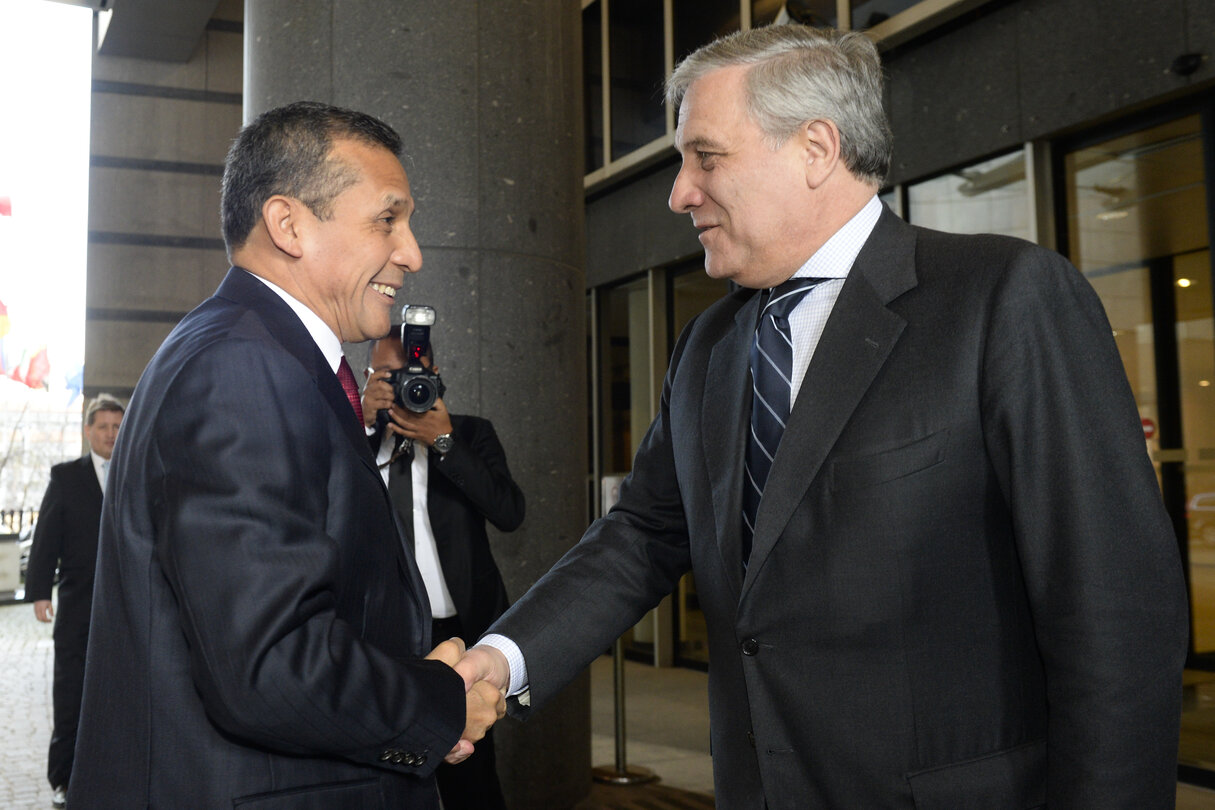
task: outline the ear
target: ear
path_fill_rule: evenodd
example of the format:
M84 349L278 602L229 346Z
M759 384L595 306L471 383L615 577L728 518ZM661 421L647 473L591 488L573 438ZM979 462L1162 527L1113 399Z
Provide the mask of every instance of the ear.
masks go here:
M831 176L842 160L839 130L833 122L826 120L813 120L804 124L798 134L803 142L806 161L806 180L809 188L817 188Z
M262 218L272 242L281 251L296 259L301 258L303 251L301 242L299 208L303 204L299 201L282 195L274 195L266 200L262 207Z

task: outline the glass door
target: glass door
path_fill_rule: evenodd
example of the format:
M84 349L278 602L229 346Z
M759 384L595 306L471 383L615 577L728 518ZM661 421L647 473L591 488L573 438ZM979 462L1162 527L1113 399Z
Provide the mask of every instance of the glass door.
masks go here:
M1191 610L1191 644L1181 747L1181 764L1212 769L1215 758L1215 393L1215 352L1206 157L1203 118L1195 114L1078 147L1064 155L1068 255L1089 279L1103 301L1140 411L1146 445L1157 472L1165 504L1174 524L1186 570Z
M692 319L729 292L730 283L708 277L705 273L703 255L669 269L668 278L670 308L668 345L673 348L679 335ZM707 631L704 614L699 605L694 575L690 573L682 577L676 596L675 618L676 624L675 660L679 665L707 669L708 659Z

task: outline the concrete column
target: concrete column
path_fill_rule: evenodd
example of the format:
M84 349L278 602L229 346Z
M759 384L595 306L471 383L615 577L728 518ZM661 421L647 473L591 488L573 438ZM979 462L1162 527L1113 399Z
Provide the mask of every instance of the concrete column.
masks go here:
M495 423L514 476L527 496L527 520L518 532L490 537L510 594L516 598L580 537L586 522L586 420L584 226L581 149L579 4L561 0L506 3L490 0L246 0L245 118L293 100L311 99L359 109L381 117L401 132L407 155L405 165L419 207L413 223L425 260L421 273L407 280L400 302L434 305L439 317L432 334L452 412L484 415ZM588 680L585 676L525 725L503 720L498 729L499 771L511 807L569 808L588 793L590 780ZM353 365L367 355L364 347L346 346Z

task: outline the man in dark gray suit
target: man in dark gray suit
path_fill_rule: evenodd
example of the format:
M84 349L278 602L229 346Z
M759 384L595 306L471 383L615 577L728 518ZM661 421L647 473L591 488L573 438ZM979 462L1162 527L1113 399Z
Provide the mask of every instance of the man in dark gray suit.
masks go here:
M302 101L266 112L242 130L229 152L223 182L222 227L233 266L215 294L183 319L168 337L139 380L117 445L103 509L82 713L68 803L79 808L318 808L385 807L439 808L433 773L445 756L461 760L503 709L497 690L482 683L467 691L452 668L464 646L448 640L430 653L430 613L420 577L371 456L358 407L358 389L340 346L384 335L395 293L423 260L409 224L415 201L399 158L401 140L387 125L363 113Z
M31 548L26 583L26 601L32 602L37 621L54 622L53 731L48 754L48 778L53 790L53 805L63 807L71 774L80 709L102 501L110 460L124 413L123 404L113 397L102 393L87 404L84 420L84 434L91 451L81 458L52 467L50 480L40 508ZM51 596L57 570L59 575L57 614L52 604Z
M668 97L680 106L676 145L684 159L670 196L671 209L690 214L705 250L706 272L741 286L690 323L674 348L658 415L641 445L617 506L499 621L458 667L470 681L485 675L509 687L518 715L540 706L693 569L710 637L710 713L717 804L722 808L1167 808L1173 807L1187 612L1178 549L1145 448L1136 408L1100 302L1083 277L1059 255L1022 241L996 236L956 236L908 226L876 200L891 157L878 54L865 36L786 25L736 34L704 47L681 63L668 82Z

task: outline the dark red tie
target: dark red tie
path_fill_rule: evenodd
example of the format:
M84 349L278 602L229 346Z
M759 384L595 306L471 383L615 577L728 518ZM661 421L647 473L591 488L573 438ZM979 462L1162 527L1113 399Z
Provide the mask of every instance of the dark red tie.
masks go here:
M351 368L343 355L338 366L337 376L357 418L360 427L364 427L364 420L358 387Z

